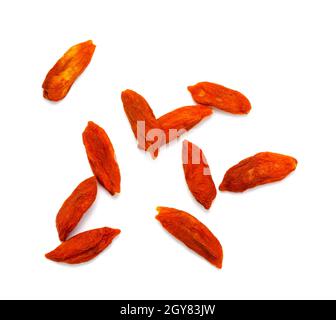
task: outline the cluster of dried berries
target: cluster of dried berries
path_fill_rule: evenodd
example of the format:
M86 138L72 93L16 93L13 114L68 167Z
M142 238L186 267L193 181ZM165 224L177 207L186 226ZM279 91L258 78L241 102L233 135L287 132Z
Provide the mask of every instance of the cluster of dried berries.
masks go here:
M120 192L120 172L113 146L106 132L96 124L90 121L83 133L83 141L91 168L94 176L80 183L63 204L56 217L56 225L61 245L45 256L56 262L75 264L91 260L104 250L121 231L107 227L86 231L68 239L69 234L73 231L97 197L97 181L112 195ZM121 98L125 112L140 148L150 153L154 159L158 156L160 147L176 139L213 113L212 107L234 114L247 114L252 109L249 100L239 92L214 83L201 82L188 88L194 100L198 105L181 107L157 118L147 101L139 94L131 90L122 91ZM226 172L219 187L220 191L242 192L259 185L281 180L296 169L297 160L289 156L268 152L262 152L241 161ZM222 268L223 252L221 244L208 228L193 216L183 211L172 208L158 207L156 218L167 231L218 268ZM43 84L43 97L56 102L64 98L79 75L85 70L93 55L95 47L91 40L71 47L48 73ZM182 150L183 168L187 186L194 197L205 209L209 209L217 194L208 163L201 149L189 141L184 141Z
M91 168L95 176L87 179L80 183L68 198L64 202L56 217L56 225L59 237L63 244L45 256L49 259L58 262L63 262L73 264L85 262L91 260L104 250L121 231L119 229L103 228L87 231L68 239L69 234L73 231L87 211L96 199L97 191L97 181L110 193L113 195L120 192L120 173L113 146L108 136L104 130L93 122L89 122L83 133L83 141Z

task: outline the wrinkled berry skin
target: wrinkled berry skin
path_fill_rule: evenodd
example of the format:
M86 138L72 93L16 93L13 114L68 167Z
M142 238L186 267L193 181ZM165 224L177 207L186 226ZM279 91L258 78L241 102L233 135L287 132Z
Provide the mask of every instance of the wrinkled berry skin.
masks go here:
M281 180L283 179L296 169L297 164L297 160L292 157L280 154L268 152L262 152L243 160L231 168L226 172L222 182L219 187L220 191L242 192L248 189L261 185Z
M97 192L97 181L95 177L90 177L92 178L87 179L80 183L68 198L66 199L58 213L56 219L56 224L60 240L65 241L70 233L72 232L84 215L94 202L96 198Z
M114 238L120 233L120 229L114 229L106 227L103 228L95 229L84 232L77 235L64 242L54 250L47 254L46 253L46 258L53 261L71 264L77 264L86 262L91 260L98 255L109 246Z
M205 157L202 150L195 145L190 142L186 140L183 143L182 155L183 161L183 167L186 181L190 191L198 202L206 209L210 208L214 199L215 199L217 192L216 187L212 178L209 166Z
M251 109L251 105L249 101L243 94L239 92L225 87L221 85L209 82L200 82L193 86L189 86L188 88L193 98L197 103L201 104L215 107L229 113L236 114L245 114L249 113Z
M218 240L206 226L194 217L186 212L172 208L164 207L157 207L158 214L156 218L168 232L182 242L188 247L210 262L212 264L218 268L222 268L223 254L222 246Z
M67 94L75 81L82 73L86 68L90 62L95 50L95 46L91 40L84 42L73 46L62 56L48 73L42 85L44 98L53 101L58 101L63 99Z
M96 178L103 187L113 195L120 192L120 188L121 178L119 166L117 162L115 152L112 144L105 130L90 120L82 135L83 141L91 168Z

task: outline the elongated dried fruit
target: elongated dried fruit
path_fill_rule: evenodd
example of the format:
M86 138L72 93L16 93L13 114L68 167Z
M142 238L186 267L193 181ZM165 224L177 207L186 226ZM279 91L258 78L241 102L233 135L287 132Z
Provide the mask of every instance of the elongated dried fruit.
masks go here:
M194 106L187 106L176 109L160 117L158 121L161 127L165 132L165 139L167 143L177 138L187 131L195 126L205 118L212 114L212 109L209 107L201 105L196 105Z
M83 134L83 140L90 165L95 176L100 183L113 195L116 193L120 193L120 180L121 180L119 167L116 158L114 149L112 144L108 136L104 130L95 123L90 121L87 126Z
M183 159L183 167L186 181L188 185L189 189L197 201L202 204L204 208L209 209L212 203L216 196L217 192L216 188L211 175L210 169L208 165L207 161L201 149L200 149L195 145L190 142L185 140L183 143L182 157Z
M121 98L123 103L124 109L130 124L133 132L138 142L138 146L143 150L150 151L152 155L155 159L158 154L158 150L163 132L162 131L160 125L147 101L140 95L134 91L130 90L126 90L122 92Z
M262 152L243 160L231 168L227 171L219 188L221 191L242 192L250 188L284 179L289 174L296 169L297 164L297 160L292 157L280 154L268 152Z
M181 241L188 247L203 257L218 268L222 268L223 254L223 250L219 241L205 225L191 215L183 211L172 208L164 207L157 207L158 214L156 218L168 232Z
M71 264L77 264L81 263L86 262L94 258L100 253L107 247L111 244L112 240L120 233L120 229L114 229L106 227L103 228L95 229L81 233L75 236L64 242L54 250L47 254L45 257L56 262L61 262Z
M90 177L92 178L87 179L80 183L68 198L66 199L58 213L56 219L56 224L60 240L65 241L68 236L73 230L77 225L83 216L93 203L95 201L97 193L97 182L95 177Z
M85 42L72 46L57 62L54 66L48 73L43 83L42 88L44 88L43 95L46 99L54 101L58 101L64 98L67 94L74 82L81 74L86 68L90 62L92 57L95 50L95 45L90 40Z
M200 104L212 106L233 114L246 114L250 112L251 106L250 102L244 95L237 91L230 89L218 84L207 82L200 82L193 86L189 86L188 89L192 95L193 99Z

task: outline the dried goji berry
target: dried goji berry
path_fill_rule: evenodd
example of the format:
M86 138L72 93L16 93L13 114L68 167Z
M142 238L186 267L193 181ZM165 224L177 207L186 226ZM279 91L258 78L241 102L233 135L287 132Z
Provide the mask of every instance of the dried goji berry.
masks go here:
M227 171L219 188L221 191L242 192L250 188L284 179L289 174L296 169L297 164L297 160L292 157L280 154L268 152L262 152L243 160L231 168Z
M250 112L251 106L250 102L244 95L237 91L230 89L218 84L207 82L200 82L193 86L189 86L188 89L192 95L193 98L197 103L212 106L233 114L246 114Z
M95 50L95 45L94 45L91 40L72 46L57 62L54 66L48 73L43 83L42 88L44 89L43 94L44 97L49 100L56 101L63 99L67 94L74 82L86 68L90 62L92 57Z
M88 159L93 172L99 182L113 195L116 193L120 193L120 180L121 180L119 167L116 158L113 146L108 136L104 130L95 123L90 121L87 126L83 134L83 141L85 146Z
M120 229L114 229L106 227L83 232L77 235L64 242L54 250L47 254L45 257L56 262L61 262L71 264L77 264L81 263L86 262L94 258L100 253L108 246L109 246L114 238L120 233Z
M80 183L68 198L66 199L58 213L56 219L56 224L60 240L65 241L68 236L73 230L77 225L85 213L90 207L96 199L97 191L97 182L95 177L90 177L92 178L87 179Z
M188 247L203 257L218 268L222 268L223 252L222 246L219 241L205 225L191 215L183 211L172 208L164 207L157 207L158 214L156 218L168 232L181 241Z
M186 181L188 185L189 189L197 201L202 204L204 208L209 209L211 205L217 194L216 187L213 181L209 167L206 159L201 149L200 149L195 145L190 142L185 140L183 143L183 149L182 153L183 157L183 167Z
M130 90L126 90L122 92L121 98L123 103L124 109L134 134L137 139L139 148L150 151L153 157L156 158L158 154L158 146L154 146L161 143L157 140L161 138L159 135L163 133L161 129L160 125L147 101L140 95L134 91Z
M158 121L161 127L165 132L166 142L170 142L180 136L185 132L189 130L195 126L205 118L212 114L212 109L209 107L201 105L197 105L193 106L187 106L176 109L160 117Z

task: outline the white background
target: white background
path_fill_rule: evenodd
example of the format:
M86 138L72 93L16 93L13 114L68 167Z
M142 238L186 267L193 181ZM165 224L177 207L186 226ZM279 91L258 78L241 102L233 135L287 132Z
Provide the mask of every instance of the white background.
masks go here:
M335 1L124 1L0 1L1 52L0 57L0 133L1 137L0 266L0 298L178 299L295 298L336 298L335 202L336 190L335 116L336 30ZM219 193L210 211L206 212L192 197L185 183L181 162L181 139L162 151L155 161L138 149L123 109L120 96L122 90L130 88L144 95L158 116L178 107L194 104L186 87L201 81L213 81L243 92L253 104L249 116L234 116L218 112L184 136L202 148L209 162L216 185L220 183L226 170L242 159L261 151L281 152L296 157L299 163L296 171L285 180L240 194ZM75 232L106 226L120 228L123 232L98 258L84 265L71 266L54 263L43 257L59 244L54 220L60 205L80 182L91 175L81 136L88 120L95 121L107 131L115 147L122 174L122 191L118 197L112 197L101 187L95 203ZM220 240L225 252L223 270L218 270L171 237L154 218L157 205L174 207L190 212L207 225ZM42 98L41 84L47 72L70 46L91 38L97 46L92 62L62 102L51 103Z

